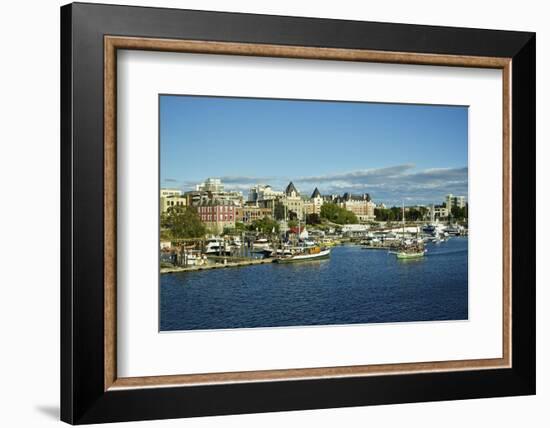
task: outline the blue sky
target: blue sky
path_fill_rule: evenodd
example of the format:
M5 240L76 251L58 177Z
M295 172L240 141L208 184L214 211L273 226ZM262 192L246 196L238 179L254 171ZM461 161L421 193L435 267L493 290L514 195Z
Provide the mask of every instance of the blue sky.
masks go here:
M208 177L222 178L228 190L241 190L246 196L248 188L257 183L269 184L281 190L291 179L301 192L308 194L316 187L324 194L349 192L370 194L376 203L400 204L403 199L410 204L441 203L447 193L467 195L468 131L468 107L287 100L160 95L160 123L161 187L173 187L188 191Z

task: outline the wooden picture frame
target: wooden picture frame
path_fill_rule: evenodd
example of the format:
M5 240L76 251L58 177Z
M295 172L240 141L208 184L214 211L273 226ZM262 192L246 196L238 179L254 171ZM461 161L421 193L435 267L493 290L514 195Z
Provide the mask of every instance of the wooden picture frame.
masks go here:
M62 99L62 294L61 308L62 420L71 423L87 423L391 403L529 394L535 391L535 278L534 246L535 114L535 35L528 33L390 24L86 4L72 4L61 8ZM499 359L489 359L336 367L126 378L117 377L116 365L116 49L128 49L216 54L470 67L502 69L503 77L503 324L503 356ZM512 210L515 203L523 210Z

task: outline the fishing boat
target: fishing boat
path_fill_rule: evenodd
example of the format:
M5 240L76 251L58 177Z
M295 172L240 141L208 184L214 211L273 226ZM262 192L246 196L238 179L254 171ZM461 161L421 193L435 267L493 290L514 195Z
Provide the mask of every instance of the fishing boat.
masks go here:
M284 243L281 248L278 248L275 253L276 256L288 256L292 255L292 249L289 243Z
M307 247L301 248L296 251L290 255L283 255L275 259L275 262L280 263L289 263L306 261L317 260L326 258L330 257L330 248L315 246Z

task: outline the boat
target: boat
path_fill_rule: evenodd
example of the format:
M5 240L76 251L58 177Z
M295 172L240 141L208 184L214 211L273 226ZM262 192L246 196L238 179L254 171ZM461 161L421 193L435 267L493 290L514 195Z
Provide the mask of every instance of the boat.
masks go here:
M288 256L292 255L292 249L289 243L284 243L281 248L279 248L275 251L275 255L278 256Z
M432 224L427 224L423 226L422 230L423 232L428 234L432 234L436 232L436 225Z
M219 238L212 238L207 241L204 253L208 255L226 255L230 253L230 252L226 245L224 241Z
M417 239L413 241L403 239L401 244L396 251L391 252L396 255L397 259L413 259L420 258L424 256L426 252L423 241ZM405 235L405 214L404 203L403 201L402 221L403 233L403 238Z
M339 242L335 240L328 238L323 238L321 242L323 246L328 247L333 247L339 244Z
M403 248L395 252L397 259L413 259L423 257L426 251L425 249L412 248L410 249Z
M268 240L265 238L262 238L255 240L252 245L253 250L259 250L259 252L263 252L263 250L270 248L270 244Z
M199 266L207 264L207 260L206 256L201 254L199 250L187 250L181 253L182 261L183 266Z
M433 243L440 244L438 243L445 242L447 239L448 233L446 236L445 233L437 233L429 240Z
M313 246L309 247L301 248L297 251L290 255L283 255L276 258L274 262L281 263L288 263L308 261L317 260L326 258L330 257L331 249L325 247Z
M239 236L234 236L236 237L233 237L231 242L231 246L235 248L241 248L242 244L242 243Z
M457 236L461 235L462 231L463 231L463 227L458 225L448 225L444 230L445 233L447 233L447 235L452 235Z

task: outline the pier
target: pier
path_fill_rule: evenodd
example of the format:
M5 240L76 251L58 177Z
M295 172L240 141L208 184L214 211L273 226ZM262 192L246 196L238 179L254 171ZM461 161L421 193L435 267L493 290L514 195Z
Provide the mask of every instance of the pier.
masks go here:
M240 259L231 261L231 257L216 256L208 258L220 262L216 263L202 265L182 267L178 266L161 268L159 273L163 274L185 272L228 268L271 263L276 259L271 258L259 259Z

